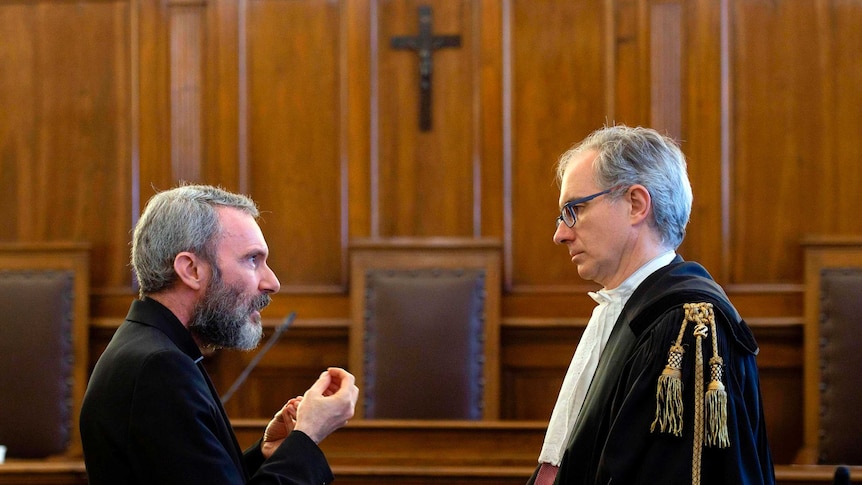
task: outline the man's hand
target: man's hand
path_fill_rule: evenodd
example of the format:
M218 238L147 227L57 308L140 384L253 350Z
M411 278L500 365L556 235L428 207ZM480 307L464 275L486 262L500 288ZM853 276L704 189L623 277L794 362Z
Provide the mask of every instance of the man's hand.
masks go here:
M348 420L353 417L359 391L356 385L354 376L340 368L328 368L308 390L298 403L293 429L303 432L318 444L327 436L337 429L347 424Z
M298 406L302 399L302 395L290 400L275 414L274 418L270 421L265 430L263 440L261 446L261 450L265 458L269 458L288 435L295 427Z

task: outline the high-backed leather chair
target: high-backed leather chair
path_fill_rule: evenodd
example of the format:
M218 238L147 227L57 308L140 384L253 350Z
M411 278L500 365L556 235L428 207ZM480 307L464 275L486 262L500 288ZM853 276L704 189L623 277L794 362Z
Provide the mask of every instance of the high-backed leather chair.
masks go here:
M862 238L809 238L804 244L805 252L804 409L804 443L796 461L800 463L831 465L862 465L862 448L859 444L859 438L862 434L862 386L859 381L862 370L862 273Z
M87 378L87 326L89 314L89 266L87 246L76 244L44 244L34 245L0 244L0 445L7 446L7 458L43 458L57 456L79 456L81 451L77 422Z
M437 240L362 241L352 244L350 252L351 288L350 369L356 376L361 391L356 416L377 419L413 419L466 420L497 419L499 415L499 331L501 282L499 244L491 240Z

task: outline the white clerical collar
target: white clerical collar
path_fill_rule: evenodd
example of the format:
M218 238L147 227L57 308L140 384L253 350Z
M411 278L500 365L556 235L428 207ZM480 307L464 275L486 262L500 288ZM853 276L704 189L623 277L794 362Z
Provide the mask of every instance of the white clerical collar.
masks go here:
M675 251L670 250L655 257L643 265L617 287L613 289L602 289L597 292L590 292L589 295L598 303L614 301L626 301L634 291L646 278L659 269L669 264L676 256Z

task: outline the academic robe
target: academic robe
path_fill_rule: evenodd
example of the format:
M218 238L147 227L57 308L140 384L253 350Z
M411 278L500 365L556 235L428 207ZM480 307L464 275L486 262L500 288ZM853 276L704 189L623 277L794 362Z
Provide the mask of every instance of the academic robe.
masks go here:
M258 443L242 453L218 395L201 363L203 357L189 332L167 308L154 300L146 299L133 301L125 322L119 327L94 369L85 394L80 420L85 463L90 484L228 485L248 484L326 484L334 479L321 449L306 435L294 430L271 457L265 462Z
M692 483L695 397L695 338L690 324L682 341L685 352L682 364L683 429L680 437L650 429L656 415L658 378L667 363L669 349L676 341L685 316L683 304L706 302L714 305L719 354L724 360L723 382L727 393L727 425L730 442L727 448L702 446L700 483L704 485L747 484L775 484L771 453L768 445L755 356L758 350L754 337L721 288L700 264L684 261L678 255L669 265L656 271L641 283L624 306L602 355L560 466L556 483L562 485L585 484L668 485ZM703 346L704 363L712 356L711 343ZM704 373L704 391L710 379L708 365ZM528 483L535 481L535 473Z

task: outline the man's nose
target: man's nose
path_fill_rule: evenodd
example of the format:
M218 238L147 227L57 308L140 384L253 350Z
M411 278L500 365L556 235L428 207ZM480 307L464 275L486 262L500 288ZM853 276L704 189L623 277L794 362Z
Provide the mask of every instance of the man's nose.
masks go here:
M553 236L553 240L555 244L563 244L567 241L573 239L573 228L569 228L565 223L560 223L557 227Z
M272 269L267 266L265 269L265 273L264 277L261 281L260 286L261 290L268 293L277 293L280 288L280 283L277 277Z

